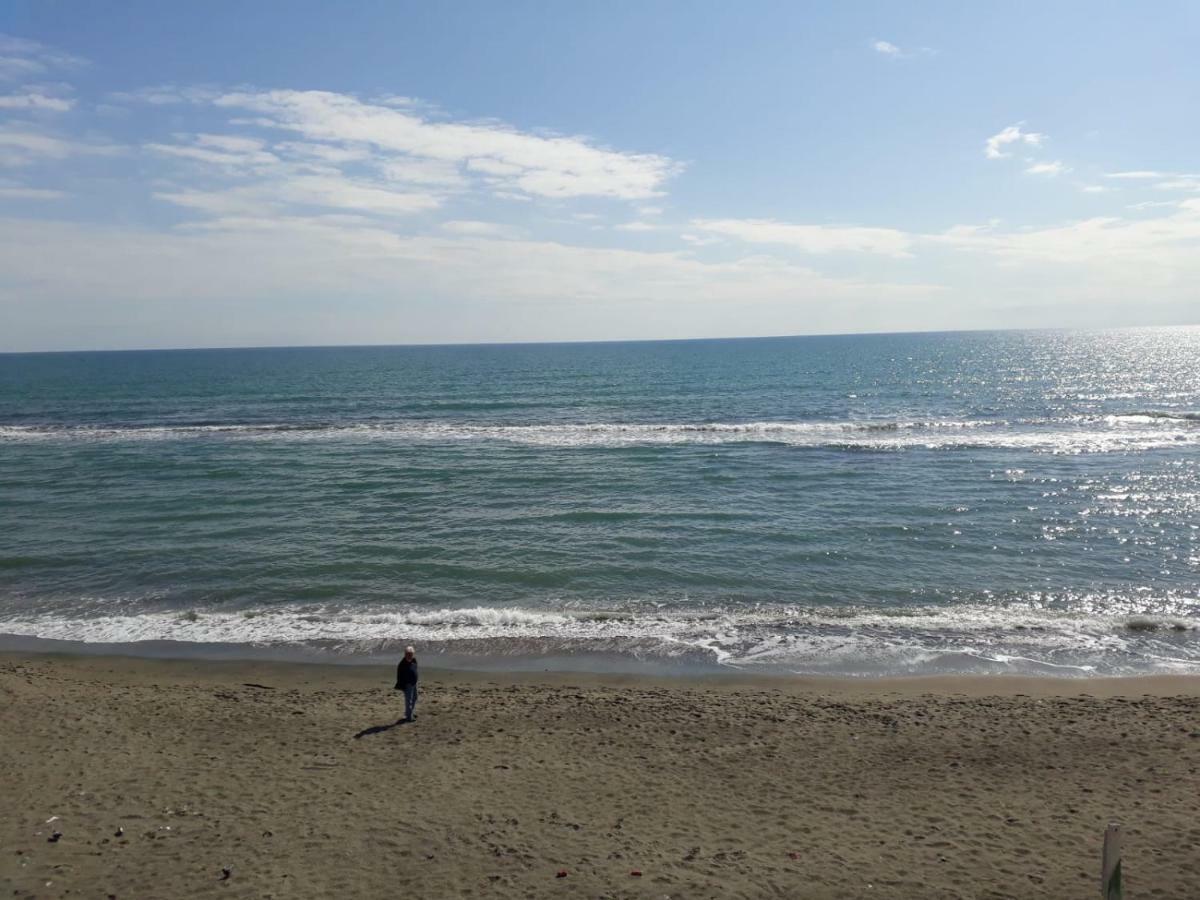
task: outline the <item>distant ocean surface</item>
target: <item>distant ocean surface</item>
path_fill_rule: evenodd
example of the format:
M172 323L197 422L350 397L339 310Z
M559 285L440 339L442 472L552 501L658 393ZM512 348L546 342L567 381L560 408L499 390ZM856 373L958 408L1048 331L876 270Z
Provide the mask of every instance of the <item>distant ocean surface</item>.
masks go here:
M602 344L225 350L1 355L0 360L0 634L103 645L357 660L378 658L411 641L429 656L473 664L646 667L717 666L759 671L863 675L967 672L1087 675L1200 671L1200 327L1094 332L958 333Z

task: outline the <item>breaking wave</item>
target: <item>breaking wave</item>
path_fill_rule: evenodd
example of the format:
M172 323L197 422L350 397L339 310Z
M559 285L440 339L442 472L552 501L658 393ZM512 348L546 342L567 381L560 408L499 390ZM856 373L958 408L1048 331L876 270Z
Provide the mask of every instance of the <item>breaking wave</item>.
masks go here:
M669 445L773 444L794 447L900 450L906 449L1005 448L1057 453L1133 451L1200 444L1200 413L1151 411L1099 416L1019 420L983 419L884 420L720 423L624 423L476 424L430 421L327 423L190 423L107 425L0 425L0 442L75 440L84 441L186 440L208 438L305 441L350 439L453 444L488 441L551 448L611 448Z
M238 645L247 650L289 648L342 658L382 656L410 641L421 645L424 652L482 659L523 654L540 657L591 652L666 662L683 659L728 669L853 676L975 672L1088 676L1163 673L1200 673L1200 603L1192 599L1175 604L1181 614L1149 616L1084 615L1017 605L825 610L783 606L751 610L563 611L504 608L338 610L324 607L294 606L241 611L198 611L86 616L31 615L0 618L0 633L54 640L116 645L166 641L203 645Z

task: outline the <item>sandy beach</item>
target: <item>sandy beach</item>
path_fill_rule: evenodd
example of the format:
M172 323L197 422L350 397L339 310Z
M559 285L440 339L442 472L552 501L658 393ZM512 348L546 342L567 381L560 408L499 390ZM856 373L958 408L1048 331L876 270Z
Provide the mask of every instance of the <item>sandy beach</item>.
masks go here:
M1108 820L1124 823L1127 897L1189 898L1200 895L1200 680L1097 681L974 679L851 682L738 678L670 679L570 674L500 675L425 671L417 722L395 726L401 705L386 668L221 662L0 655L0 881L6 897L243 897L756 897L1089 898L1097 895L1101 840Z

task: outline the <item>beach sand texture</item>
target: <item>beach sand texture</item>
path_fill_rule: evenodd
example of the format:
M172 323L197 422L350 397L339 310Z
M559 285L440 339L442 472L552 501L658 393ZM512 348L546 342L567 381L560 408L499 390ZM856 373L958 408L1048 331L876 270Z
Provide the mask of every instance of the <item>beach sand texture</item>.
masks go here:
M656 679L617 676L468 674L426 671L416 723L393 727L402 705L385 668L79 658L0 655L0 882L4 896L127 898L254 897L433 897L756 898L760 897L1095 898L1104 825L1111 819L1124 823L1127 897L1200 898L1200 702L1196 681L1149 679L1129 682L995 681L844 682Z

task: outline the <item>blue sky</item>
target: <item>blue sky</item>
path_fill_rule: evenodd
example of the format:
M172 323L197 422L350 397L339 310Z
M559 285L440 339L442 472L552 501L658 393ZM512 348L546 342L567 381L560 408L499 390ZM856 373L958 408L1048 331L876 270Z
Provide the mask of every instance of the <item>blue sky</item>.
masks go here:
M1200 7L1194 4L734 3L75 3L16 0L0 9L0 350L296 344L608 339L933 329L1200 323Z

